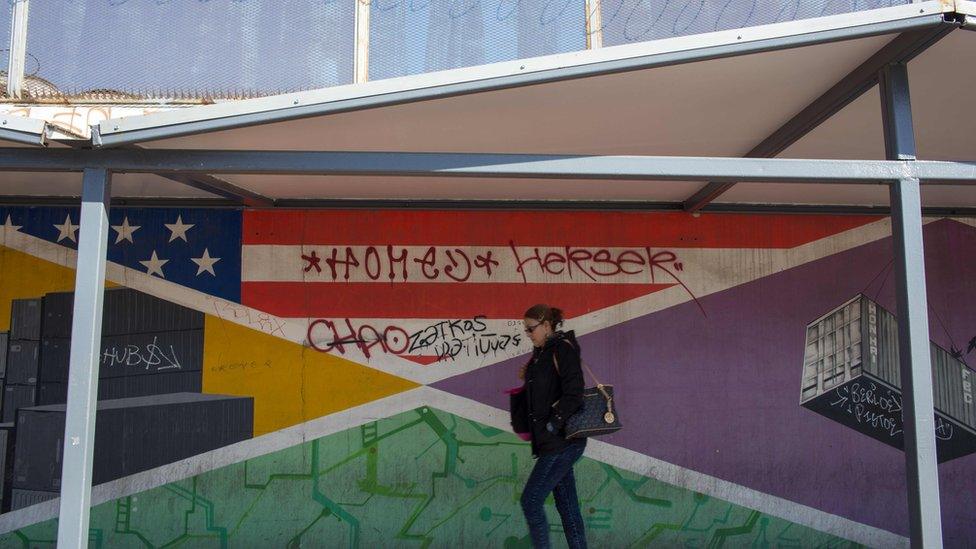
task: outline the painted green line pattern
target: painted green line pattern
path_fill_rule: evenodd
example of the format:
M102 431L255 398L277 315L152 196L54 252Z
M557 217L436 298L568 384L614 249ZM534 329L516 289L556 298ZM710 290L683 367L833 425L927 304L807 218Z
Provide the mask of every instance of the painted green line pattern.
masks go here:
M91 547L292 547L529 547L519 502L520 491L533 464L527 444L508 433L428 407L424 407L92 508ZM588 539L593 547L858 547L851 542L736 505L584 458L577 466L577 482ZM0 536L0 547L53 547L57 522L52 520ZM546 503L557 547L564 544L552 498Z

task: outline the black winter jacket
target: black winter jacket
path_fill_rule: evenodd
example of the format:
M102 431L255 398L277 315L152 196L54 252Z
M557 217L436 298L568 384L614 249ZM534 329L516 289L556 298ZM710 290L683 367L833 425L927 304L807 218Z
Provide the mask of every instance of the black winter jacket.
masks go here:
M584 385L579 348L573 331L565 332L555 332L541 348L535 348L526 369L525 386L531 430L533 455L538 456L560 451L578 440L566 440L564 428L566 420L582 406ZM551 432L547 424L551 425Z

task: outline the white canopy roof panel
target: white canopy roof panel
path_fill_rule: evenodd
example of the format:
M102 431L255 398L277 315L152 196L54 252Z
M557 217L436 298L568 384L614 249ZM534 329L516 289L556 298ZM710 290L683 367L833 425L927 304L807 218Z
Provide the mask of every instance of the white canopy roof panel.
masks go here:
M703 156L741 157L902 32L945 25L942 15L956 11L954 4L933 1L870 11L537 58L291 94L105 120L94 128L94 146L180 149L440 152ZM358 199L643 200L650 202L682 202L706 182L465 179L409 177L254 175L221 175L228 183L273 199ZM973 66L976 33L954 31L910 63L913 104L921 159L976 159L971 109L945 107L960 103L976 83L976 75L957 66ZM801 158L883 158L883 144L877 91L862 96L780 155ZM887 205L885 186L785 185L741 183L719 198L720 202ZM972 188L944 187L925 190L926 206L976 206ZM176 193L146 177L124 189L139 196L195 196L195 189ZM52 181L44 194L67 194Z

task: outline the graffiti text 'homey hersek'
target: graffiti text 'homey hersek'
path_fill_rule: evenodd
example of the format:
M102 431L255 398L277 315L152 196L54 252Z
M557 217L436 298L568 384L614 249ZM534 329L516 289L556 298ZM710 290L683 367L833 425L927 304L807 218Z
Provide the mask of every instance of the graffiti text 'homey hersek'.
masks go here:
M303 249L300 254L303 272L314 277L318 274L329 280L411 281L477 282L481 281L520 282L560 279L582 282L679 282L676 273L683 271L684 266L673 251L644 248L592 248L568 246L558 247L521 247L511 241L508 247L394 246L327 246Z

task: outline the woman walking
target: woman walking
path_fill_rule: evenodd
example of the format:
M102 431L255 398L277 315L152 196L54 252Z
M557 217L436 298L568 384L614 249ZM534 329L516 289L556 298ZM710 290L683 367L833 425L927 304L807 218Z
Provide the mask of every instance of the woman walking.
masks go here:
M524 330L534 346L532 357L519 373L524 382L530 427L532 453L537 460L522 493L521 504L527 522L532 543L534 548L550 548L549 526L544 507L544 502L549 493L553 493L569 548L586 548L586 543L583 520L580 512L573 467L582 455L586 445L586 438L566 440L564 429L566 420L582 406L584 385L579 349L573 331L563 332L558 329L563 321L562 310L539 303L524 313Z

